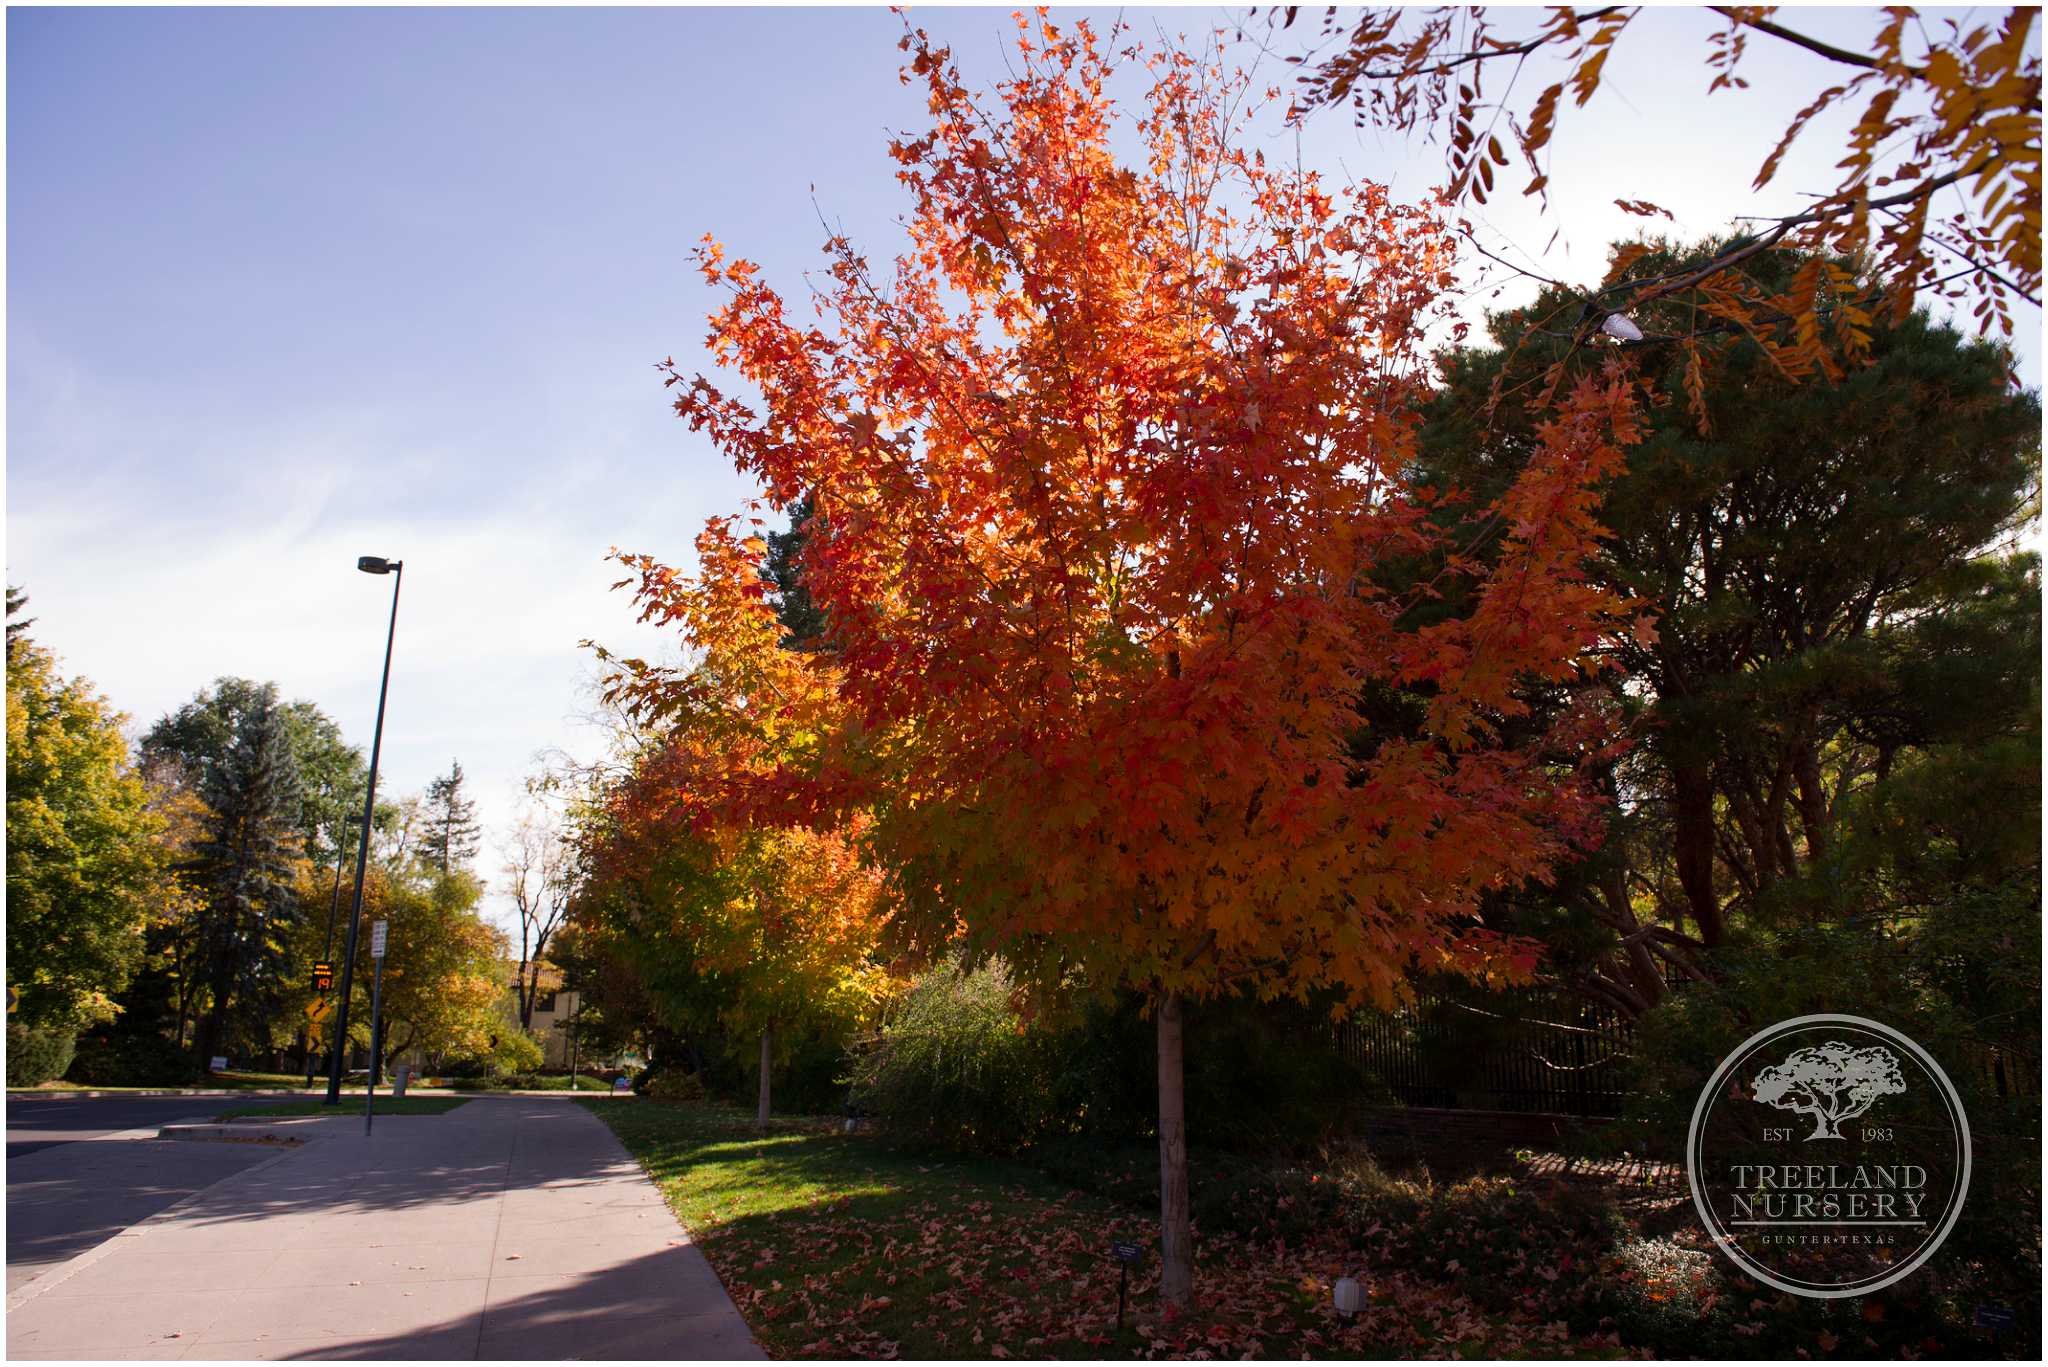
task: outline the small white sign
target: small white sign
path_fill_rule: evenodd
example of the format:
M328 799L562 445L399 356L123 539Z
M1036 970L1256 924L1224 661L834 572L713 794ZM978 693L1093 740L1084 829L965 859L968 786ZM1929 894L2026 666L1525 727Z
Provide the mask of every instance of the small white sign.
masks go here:
M214 1056L210 1059L209 1070L215 1072L222 1072L227 1070L229 1060L223 1056Z
M380 959L386 956L386 948L388 921L379 920L373 923L371 945L371 954L374 959Z

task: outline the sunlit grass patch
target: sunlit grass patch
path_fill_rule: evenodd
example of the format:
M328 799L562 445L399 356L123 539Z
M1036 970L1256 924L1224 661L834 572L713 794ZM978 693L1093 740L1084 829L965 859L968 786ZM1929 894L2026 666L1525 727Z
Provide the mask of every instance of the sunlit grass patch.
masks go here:
M364 1109L359 1095L333 1107L318 1098L239 1106L223 1112L218 1118L223 1122L254 1118L309 1116L360 1115ZM468 1103L469 1098L379 1097L374 1103L372 1115L437 1115Z
M1259 1240L1198 1230L1197 1308L1188 1317L1161 1314L1156 1256L1131 1269L1125 1327L1117 1327L1118 1264L1110 1256L1115 1240L1155 1245L1157 1225L1147 1210L1069 1188L1026 1162L937 1155L816 1121L778 1121L763 1133L735 1108L640 1101L594 1107L637 1155L708 1257L756 1334L778 1357L1238 1357L1500 1356L1614 1352L1605 1342L1572 1342L1560 1328L1480 1309L1449 1287L1401 1274L1379 1275L1366 1313L1343 1321L1330 1305L1334 1278L1362 1273L1362 1261L1340 1238Z

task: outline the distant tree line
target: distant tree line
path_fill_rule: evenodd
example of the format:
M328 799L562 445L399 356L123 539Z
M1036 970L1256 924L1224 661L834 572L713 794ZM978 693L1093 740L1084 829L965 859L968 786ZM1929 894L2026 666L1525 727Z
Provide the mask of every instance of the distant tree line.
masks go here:
M108 1085L189 1081L223 1057L242 1067L301 1067L337 1044L362 1048L370 1039L368 935L361 937L349 1041L322 1040L309 1018L312 963L341 958L367 770L362 754L312 702L282 699L275 684L223 677L150 727L130 752L119 715L81 679L67 679L29 631L24 593L8 590L8 890L9 1082L20 1086L63 1075ZM508 996L506 937L478 913L484 886L471 868L481 834L463 771L457 762L419 798L378 805L362 916L391 922L384 1000L385 1057L416 1048L447 1057L488 1057L522 1035Z

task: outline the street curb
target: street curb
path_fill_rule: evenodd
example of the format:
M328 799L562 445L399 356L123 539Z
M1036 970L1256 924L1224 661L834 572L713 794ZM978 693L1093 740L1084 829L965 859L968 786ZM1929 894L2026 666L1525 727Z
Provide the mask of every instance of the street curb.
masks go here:
M154 1138L171 1141L222 1141L298 1143L306 1136L292 1132L291 1120L266 1120L241 1123L191 1123L166 1125L157 1130ZM320 1122L330 1117L311 1116L300 1119L300 1124Z
M220 1187L249 1174L257 1172L303 1151L304 1145L294 1145L261 1162L223 1177L62 1263L7 1296L4 1309L10 1314L112 1253L122 1241L142 1237L157 1225L171 1222L181 1211Z
M264 1091L212 1089L154 1090L64 1090L17 1089L6 1092L9 1100L181 1097L232 1097L262 1099L322 1096L324 1092L318 1087L310 1089ZM605 1091L531 1090L525 1091L408 1087L407 1096L462 1096L476 1098L503 1097L582 1099L629 1095ZM343 1098L360 1100L364 1094L360 1091L343 1092ZM389 1091L379 1090L379 1097L389 1097Z
M305 1089L251 1090L219 1089L75 1090L11 1089L7 1093L8 1099L85 1099L108 1098L197 1097L243 1097L262 1098L287 1097L314 1094Z

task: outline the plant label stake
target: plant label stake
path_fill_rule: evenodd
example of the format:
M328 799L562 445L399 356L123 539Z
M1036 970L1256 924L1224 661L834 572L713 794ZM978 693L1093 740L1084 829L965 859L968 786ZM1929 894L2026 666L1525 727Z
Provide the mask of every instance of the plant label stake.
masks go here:
M372 1132L374 1089L381 1051L381 980L387 942L388 921L380 920L373 923L371 947L375 968L373 983L372 1032L372 1056L366 1080L365 1133L367 1139Z
M1998 1344L2004 1332L2012 1328L2016 1322L2016 1313L2009 1307L1979 1304L1974 1309L1974 1327L1990 1329L1994 1346Z
M1142 1261L1145 1255L1145 1248L1139 1244L1118 1241L1112 1243L1112 1256L1119 1262L1119 1292L1117 1326L1120 1333L1124 1327L1129 1269L1131 1265Z

